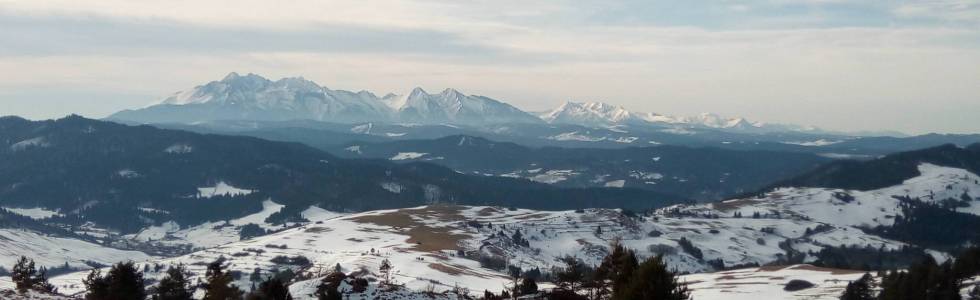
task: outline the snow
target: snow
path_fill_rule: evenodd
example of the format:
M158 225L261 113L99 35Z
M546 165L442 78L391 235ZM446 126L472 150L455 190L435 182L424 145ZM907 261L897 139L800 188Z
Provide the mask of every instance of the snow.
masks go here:
M366 124L358 125L351 128L351 132L353 133L364 134L370 134L370 132L373 127L373 123L368 123Z
M636 137L618 137L618 138L611 140L618 143L632 143L638 140L640 138Z
M782 143L787 144L815 147L832 145L835 144L843 142L839 140L835 141L834 140L818 139L820 140L808 141L785 142Z
M692 292L692 298L702 300L743 300L780 299L834 300L838 299L848 283L861 277L865 273L853 271L819 268L808 265L795 265L793 266L752 268L711 273L682 276L681 281L688 282ZM785 284L791 280L804 280L816 285L812 288L791 292L784 290Z
M232 197L249 195L256 191L245 189L239 188L232 186L228 184L223 181L219 181L216 185L208 187L202 187L198 188L198 193L197 197L202 198L210 198L216 196L232 196Z
M189 145L185 144L174 144L164 149L164 152L172 154L183 154L190 153L193 151L193 147Z
M350 146L344 149L347 151L359 154L363 154L362 150L360 145L353 145L355 146Z
M347 215L343 213L334 212L323 209L316 206L311 206L302 212L301 211L301 216L306 219L309 220L323 221Z
M428 153L411 152L399 152L394 156L389 159L390 160L394 161L407 160L411 160L418 159L426 155L428 155Z
M566 180L570 177L579 175L579 173L572 170L549 170L541 174L537 174L527 178L532 181L543 183L551 184L555 184Z
M31 218L37 220L50 218L56 216L62 216L64 215L58 212L39 207L29 208L1 207L4 209L13 213Z
M43 137L37 137L25 140L12 144L9 148L14 152L26 150L33 147L49 147L50 143Z
M31 231L20 229L12 229L2 228L0 232L0 258L0 266L7 268L14 265L15 261L22 255L28 255L40 266L53 267L62 266L67 262L71 267L82 268L89 268L85 262L90 261L102 264L109 264L123 260L144 261L153 258L141 252L119 250L84 241L78 239L50 236ZM7 288L0 283L0 288Z
M223 257L229 259L229 269L249 274L257 266L264 271L286 267L269 262L273 257L302 255L314 262L311 269L293 269L310 275L311 280L294 283L291 287L298 299L306 299L321 276L316 270L340 264L346 272L358 272L369 278L376 278L381 259L391 259L396 271L395 280L416 291L432 284L439 291L447 291L457 284L473 291L500 289L508 280L503 272L483 268L471 257L456 256L457 250L506 256L512 264L522 267L547 269L557 264L557 258L572 254L591 266L599 263L610 240L619 239L643 258L661 254L670 267L684 273L701 273L683 276L683 280L691 284L695 299L835 299L846 282L858 278L862 273L843 270L821 269L806 265L779 267L770 266L708 273L716 269L706 261L719 259L727 266L750 264L769 265L785 252L778 244L791 239L793 249L810 254L826 247L851 246L896 249L906 244L865 233L860 227L889 223L897 211L891 195L908 195L928 201L940 201L948 197L957 197L965 190L980 191L977 175L960 169L923 164L918 167L921 174L898 185L870 191L848 191L818 188L783 188L758 198L736 199L718 203L674 206L656 211L650 216L632 218L612 209L587 209L580 211L542 211L479 206L434 206L366 212L348 215L330 212L314 206L301 213L310 223L286 230L263 221L283 207L270 200L265 201L261 212L227 222L212 222L184 229L172 222L142 231L131 238L187 243L207 249L179 257L152 260L161 264L182 263L189 266L195 280L204 274L204 263ZM51 280L63 291L77 291L86 271L56 277ZM255 224L277 232L247 240L238 240L238 226ZM783 286L791 279L802 279L817 284L812 288L794 292L783 291ZM702 260L680 250L677 242L684 237L703 252ZM515 245L509 237L519 230L528 241L529 247ZM571 176L574 170L539 170L539 175ZM855 201L840 200L841 192L853 196ZM247 275L235 283L247 288ZM972 205L961 210L977 214L976 206ZM805 233L818 226L827 228L815 233ZM162 274L150 272L146 278L159 278ZM466 221L475 221L483 227L468 226ZM931 251L934 256L945 257L946 253ZM751 218L753 212L760 212L761 218ZM808 255L803 261L812 262L815 258ZM745 217L733 217L736 211ZM286 245L273 248L265 245Z
M263 209L259 212L236 219L225 221L208 222L191 227L182 229L180 225L175 222L167 222L161 225L148 227L137 233L126 237L140 241L156 241L171 245L180 244L188 244L200 248L210 248L239 241L239 227L244 225L255 224L267 230L281 229L282 227L264 222L268 217L285 207L268 199L262 202ZM320 211L307 209L309 216L314 219L306 218L311 221L318 220L316 216L330 216Z
M141 176L139 173L133 170L129 169L123 169L116 172L116 173L119 177L128 179L137 178Z
M626 181L624 180L616 180L612 181L609 181L604 184L604 187L623 188L625 185Z
M546 139L554 140L559 141L572 141L593 142L597 142L606 140L606 137L595 137L587 135L581 134L577 132L570 132L562 133L557 135L546 137Z
M400 194L404 189L404 187L400 184L393 182L385 182L380 184L381 187L386 190L392 193L396 194Z

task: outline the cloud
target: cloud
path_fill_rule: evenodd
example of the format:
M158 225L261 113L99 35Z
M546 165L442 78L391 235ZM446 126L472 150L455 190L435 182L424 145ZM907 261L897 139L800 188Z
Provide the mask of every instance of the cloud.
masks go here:
M692 114L704 111L743 116L762 121L809 124L835 129L898 129L912 131L980 131L979 125L960 116L977 112L980 76L980 27L951 25L949 17L929 16L942 9L911 9L884 2L759 0L755 1L556 1L528 3L508 0L466 2L435 0L413 1L188 1L18 1L0 0L0 89L20 100L42 89L62 89L90 95L118 94L137 107L179 90L219 78L229 71L254 72L270 77L303 76L332 88L400 93L419 85L431 90L453 87L469 93L488 95L533 110L545 109L567 99L609 101L636 110L675 114ZM117 100L89 110L107 114L122 108ZM39 93L39 97L59 97L65 94Z
M961 22L976 25L980 25L980 1L976 0L934 0L932 1L920 1L904 3L894 9L894 13L901 17L931 19L954 22Z

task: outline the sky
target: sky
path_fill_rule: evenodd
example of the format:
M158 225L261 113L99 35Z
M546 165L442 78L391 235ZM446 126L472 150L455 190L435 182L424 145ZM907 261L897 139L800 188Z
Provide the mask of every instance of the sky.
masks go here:
M377 94L406 93L417 86L433 92L452 87L468 94L487 95L529 111L544 111L566 101L602 101L639 111L681 116L708 112L766 122L811 125L833 130L894 130L910 133L980 133L980 0L894 1L848 0L666 1L651 0L495 1L432 0L352 1L264 0L213 1L191 0L0 0L0 115L18 115L33 119L54 118L73 113L99 118L123 109L145 107L175 92L223 78L228 72L255 73L272 79L301 76L333 89L368 90Z

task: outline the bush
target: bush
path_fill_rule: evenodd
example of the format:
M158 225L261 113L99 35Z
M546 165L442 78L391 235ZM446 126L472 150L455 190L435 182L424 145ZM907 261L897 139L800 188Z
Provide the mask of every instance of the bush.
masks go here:
M793 292L811 288L815 286L814 284L808 281L802 280L791 280L784 285L784 290L787 291Z
M296 256L290 257L279 255L281 256L277 256L270 260L270 262L281 265L285 265L300 266L304 267L312 264L310 260L303 256Z
M688 240L686 238L682 237L678 243L681 247L684 252L700 260L703 259L703 254L701 250L695 246Z
M481 266L482 267L494 270L498 270L498 271L506 269L507 265L507 261L504 258L496 256L483 253L480 253L478 260Z

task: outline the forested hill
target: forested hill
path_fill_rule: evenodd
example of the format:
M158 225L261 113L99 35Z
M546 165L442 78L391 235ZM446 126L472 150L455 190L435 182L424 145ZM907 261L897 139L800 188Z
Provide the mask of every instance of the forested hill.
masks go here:
M943 166L965 169L974 173L980 173L980 142L963 148L950 144L918 150L892 154L874 160L862 161L842 160L829 163L797 177L774 185L774 187L788 186L803 187L821 187L863 190L868 190L892 186L919 175L918 166L922 163L928 163Z
M510 206L543 209L569 209L587 207L616 207L639 209L658 207L687 200L680 197L636 189L563 189L519 179L463 175L444 167L423 163L397 164L381 160L345 160L301 144L268 141L251 137L208 135L144 126L131 126L71 116L59 120L31 121L15 117L0 118L0 207L41 208L59 212L63 222L93 222L125 231L135 230L150 224L173 220L183 225L238 217L261 210L263 201L269 199L286 207L272 218L283 221L314 205L330 210L349 211L416 206L435 202Z

